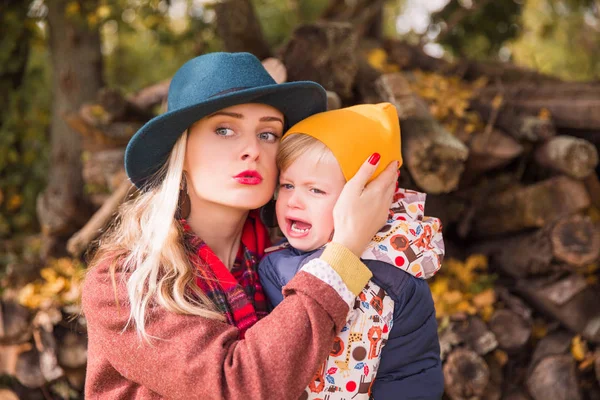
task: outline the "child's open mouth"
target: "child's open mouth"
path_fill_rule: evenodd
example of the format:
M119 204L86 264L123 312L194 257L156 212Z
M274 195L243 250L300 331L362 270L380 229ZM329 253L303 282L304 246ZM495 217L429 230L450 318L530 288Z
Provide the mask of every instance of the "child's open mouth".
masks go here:
M288 219L288 232L290 236L298 238L306 236L309 232L312 226L312 225L306 222L298 220Z

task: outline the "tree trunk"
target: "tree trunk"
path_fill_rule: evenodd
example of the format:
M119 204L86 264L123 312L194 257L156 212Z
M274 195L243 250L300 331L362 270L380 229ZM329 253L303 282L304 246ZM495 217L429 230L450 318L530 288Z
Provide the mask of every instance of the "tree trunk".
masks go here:
M295 30L290 40L283 51L282 59L287 69L289 81L310 80L318 82L327 90L335 92L344 100L349 100L353 94L353 88L358 69L358 58L357 54L358 36L353 26L347 23L335 22L318 22L316 23L302 25Z
M24 75L29 53L31 32L23 22L26 18L29 7L28 2L21 0L8 0L0 4L0 45L6 52L1 55L0 61L0 89L4 95L0 97L0 109L7 110L10 99L10 93L20 86ZM0 115L0 129L2 126L3 118L7 116L4 113Z
M85 102L94 100L98 91L102 86L102 56L100 50L100 39L98 29L87 25L85 15L98 5L95 1L80 2L81 13L74 16L67 16L65 10L68 0L56 0L48 3L49 44L51 51L53 70L53 85L54 97L52 111L51 136L52 151L48 183L44 193L38 198L38 215L44 235L53 239L65 239L85 223L90 213L83 192L83 184L81 170L81 138L76 132L69 128L62 116L75 111ZM46 247L46 255L59 251L59 247L53 249Z
M225 51L236 52L248 52L253 54L261 60L271 56L271 52L265 39L259 22L252 4L250 0L225 0L216 2L215 9L217 20L217 30L219 37L223 40Z

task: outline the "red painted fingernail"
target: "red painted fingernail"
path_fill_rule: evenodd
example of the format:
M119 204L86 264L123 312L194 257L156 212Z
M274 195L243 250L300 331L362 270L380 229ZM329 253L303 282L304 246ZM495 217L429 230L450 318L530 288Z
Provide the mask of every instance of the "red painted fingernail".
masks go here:
M380 154L378 153L373 153L369 159L368 162L373 165L376 165L380 159Z

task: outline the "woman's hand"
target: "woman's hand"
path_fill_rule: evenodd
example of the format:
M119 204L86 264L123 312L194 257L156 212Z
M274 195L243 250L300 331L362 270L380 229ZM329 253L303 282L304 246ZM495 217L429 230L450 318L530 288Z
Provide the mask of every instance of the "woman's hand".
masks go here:
M387 219L395 190L398 177L397 171L398 165L397 161L392 161L382 173L375 179L367 184L369 179L375 171L379 162L379 156L376 152L363 164L354 177L349 180L344 187L337 201L333 211L335 229L332 241L341 244L346 247L356 255L360 256L372 238L385 223Z

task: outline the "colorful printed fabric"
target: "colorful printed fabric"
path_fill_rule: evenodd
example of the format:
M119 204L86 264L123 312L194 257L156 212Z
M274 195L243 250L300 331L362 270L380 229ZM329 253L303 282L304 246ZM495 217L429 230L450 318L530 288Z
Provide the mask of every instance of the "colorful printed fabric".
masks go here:
M384 290L371 281L367 285L355 300L353 308L345 325L335 338L333 346L329 356L316 373L300 399L306 400L311 399L315 400L324 398L330 400L339 399L368 400L379 365L381 352L386 343L393 324L394 303Z
M203 240L195 235L185 220L180 220L184 233L184 238L192 263L196 268L197 273L196 282L200 289L207 294L217 307L226 316L228 323L238 328L240 338L244 338L245 332L260 319L267 315L268 311L267 302L257 272L258 263L268 245L268 237L266 229L255 212L250 212L242 231L241 244L231 271L227 268Z
M430 278L440 269L445 250L442 234L442 224L438 218L424 217L424 207L426 194L410 190L399 188L396 192L387 223L375 236L360 258L367 260L378 260L394 265L416 277L424 279Z

